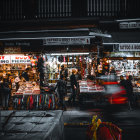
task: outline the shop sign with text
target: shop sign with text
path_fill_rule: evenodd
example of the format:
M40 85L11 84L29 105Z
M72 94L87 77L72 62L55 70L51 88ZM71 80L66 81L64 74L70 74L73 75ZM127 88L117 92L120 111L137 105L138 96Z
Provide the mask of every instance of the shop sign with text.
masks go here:
M140 22L121 22L120 25L120 29L139 29L140 27Z
M71 37L61 38L55 37L57 38L47 38L43 40L43 45L79 45L90 44L90 38L86 37Z
M30 46L30 42L4 42L4 46Z
M133 43L135 44L131 43L130 44L128 43L120 43L119 46L119 51L140 51L140 43Z
M16 55L18 56L14 55L12 56L11 57L11 63L30 63L30 57L28 56L20 56Z
M10 55L12 56L8 55L0 55L0 64L13 64L24 63L28 64L26 63L31 63L30 58L29 56L15 55Z
M10 64L10 56L2 55L0 55L0 64Z

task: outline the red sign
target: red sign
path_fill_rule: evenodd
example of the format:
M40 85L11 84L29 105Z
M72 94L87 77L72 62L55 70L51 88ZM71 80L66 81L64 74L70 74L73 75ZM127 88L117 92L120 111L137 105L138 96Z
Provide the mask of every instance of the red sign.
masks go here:
M15 59L20 60L25 60L30 59L30 56L16 56Z
M16 55L12 55L11 58L11 63L31 63L30 58L30 56L22 56L18 55L20 56Z

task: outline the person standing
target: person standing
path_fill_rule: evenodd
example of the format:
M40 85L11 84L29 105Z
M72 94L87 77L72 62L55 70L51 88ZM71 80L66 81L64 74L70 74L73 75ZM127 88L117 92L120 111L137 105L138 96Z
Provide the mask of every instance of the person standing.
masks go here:
M70 103L72 99L74 104L75 103L76 93L77 85L77 81L74 73L74 69L72 72L72 75L70 77L70 81L71 85L72 93L70 96L70 97L68 101Z
M128 97L129 109L131 110L134 106L135 102L134 101L133 86L132 81L132 77L130 74L128 78L126 81L126 92Z
M64 81L64 77L65 76L61 75L59 80L56 85L57 90L59 97L59 103L60 107L64 110L66 110L66 107L64 99L65 96L67 91L67 85L65 79Z
M40 55L37 63L37 68L39 73L40 81L40 88L43 87L44 83L43 85L44 79L44 60L42 55Z
M1 83L0 86L0 93L2 97L2 106L4 110L7 109L8 109L9 105L9 99L11 92L10 88L9 87L8 83Z
M28 72L29 72L29 68L27 68L24 70L26 71L22 73L22 77L26 80L24 81L29 81L29 77Z
M80 69L75 76L77 80L78 82L78 80L82 80L82 77Z
M120 86L124 87L126 90L126 81L123 76L122 74L120 77Z
M65 81L67 81L68 72L67 69L66 70L63 64L61 67L60 74L60 78L62 74L63 76Z
M18 75L17 75L14 81L15 81L16 85L16 91L18 91L19 87L19 82L21 81Z

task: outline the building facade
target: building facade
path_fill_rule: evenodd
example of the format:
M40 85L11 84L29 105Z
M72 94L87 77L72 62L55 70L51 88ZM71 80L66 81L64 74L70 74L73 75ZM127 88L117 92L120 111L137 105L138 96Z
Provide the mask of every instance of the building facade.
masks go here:
M64 18L68 18L68 19L77 17L92 18L136 18L140 16L139 8L140 2L139 0L134 0L136 1L130 0L122 0L124 1L118 0L68 0L1 0L0 3L0 19L5 21L10 20L28 20L45 19Z

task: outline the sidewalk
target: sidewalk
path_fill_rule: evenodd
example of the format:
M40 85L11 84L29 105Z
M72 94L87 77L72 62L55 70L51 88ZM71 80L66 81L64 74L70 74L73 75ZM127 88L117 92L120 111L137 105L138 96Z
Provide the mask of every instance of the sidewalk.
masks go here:
M58 139L63 140L64 136L64 129L62 111L58 110L52 111L25 111L21 110L23 111L1 111L0 117L2 126L1 125L0 135L0 139L5 140L17 140L21 139L27 140L31 139L38 140L49 140L53 139L57 140Z

